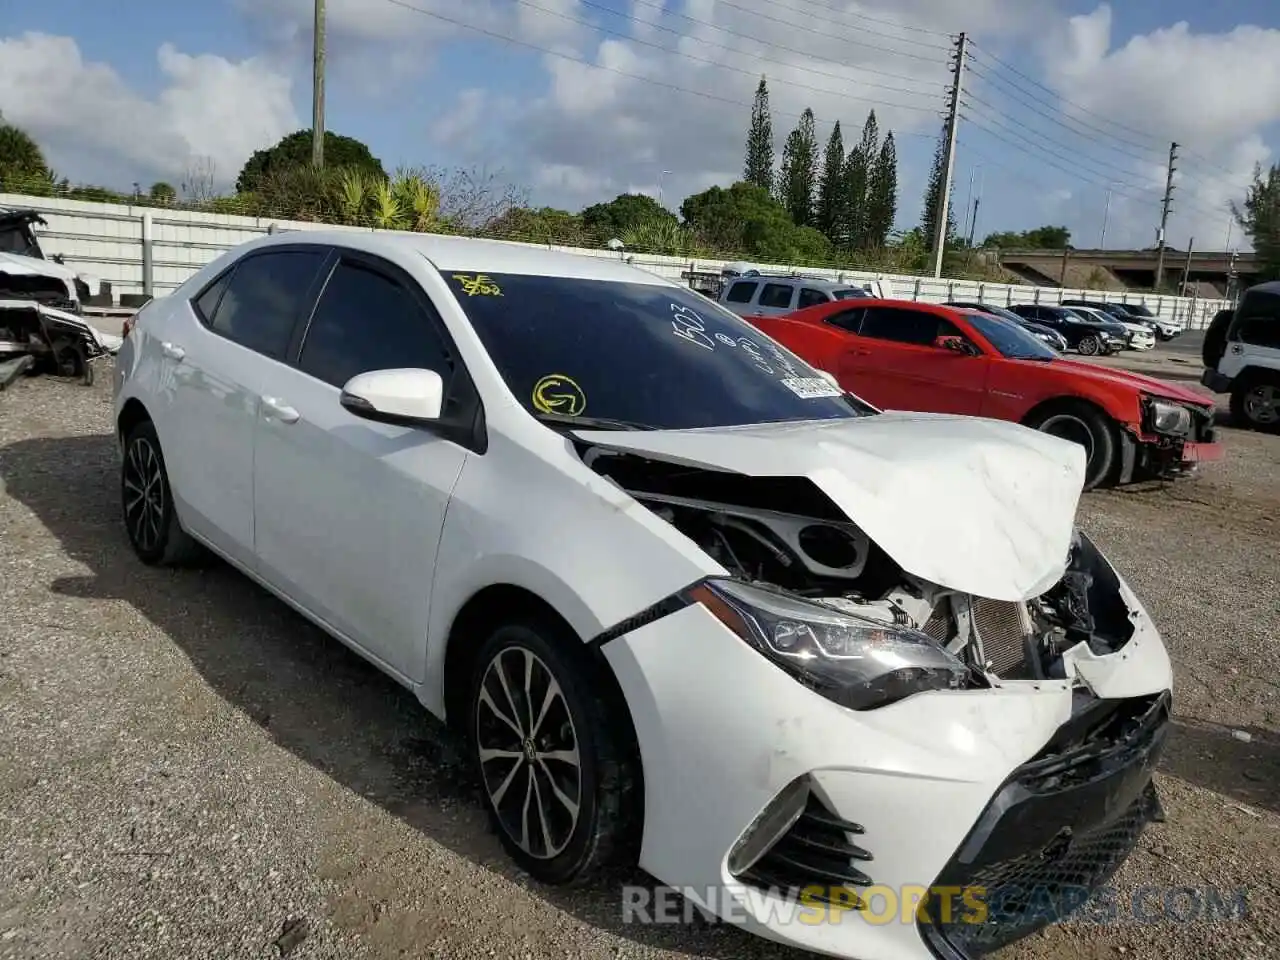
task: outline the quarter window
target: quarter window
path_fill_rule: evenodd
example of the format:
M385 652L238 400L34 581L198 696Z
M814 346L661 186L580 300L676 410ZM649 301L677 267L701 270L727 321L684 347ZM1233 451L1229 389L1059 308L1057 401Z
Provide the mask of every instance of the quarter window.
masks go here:
M829 298L824 292L810 288L801 289L798 301L798 308L801 309L829 302Z
M247 348L276 359L284 358L297 319L326 253L317 251L286 251L257 254L245 259L235 268L220 299L210 305L214 312L207 320L213 330ZM215 294L217 283L200 298ZM204 304L198 301L197 306L204 312Z
M794 287L784 284L766 284L759 297L758 306L765 308L790 308Z
M376 370L408 367L434 370L441 375L447 388L452 368L450 356L436 322L404 286L381 273L360 263L341 261L327 282L306 332L299 361L299 369L339 389L355 375Z
M859 333L863 315L867 308L855 308L839 312L826 318L827 323L852 333Z
M726 302L737 303L749 303L758 285L755 281L737 281L731 287L726 297Z

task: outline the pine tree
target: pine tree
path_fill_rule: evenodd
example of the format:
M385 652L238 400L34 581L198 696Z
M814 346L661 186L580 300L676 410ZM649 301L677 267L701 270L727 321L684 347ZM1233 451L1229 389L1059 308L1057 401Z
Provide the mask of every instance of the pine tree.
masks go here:
M814 116L810 108L806 108L797 126L788 137L785 144L778 188L779 199L798 226L811 225L814 220L817 167L817 147Z
M839 229L844 217L843 169L845 157L841 127L838 120L834 126L825 150L823 165L819 181L816 225L833 243L838 241Z
M944 187L946 166L946 132L945 127L939 138L925 196L925 202L921 220L921 228L927 249L932 252L934 248L937 220L938 204ZM946 229L946 239L950 240L955 234L956 226L953 212L954 208L949 202Z
M866 200L868 181L868 164L860 143L850 151L843 168L843 208L844 214L841 232L841 245L849 249L858 249L863 246L866 233Z
M747 140L744 170L744 180L772 192L774 184L774 162L773 135L766 78L762 76L756 91Z
M869 248L880 248L886 245L896 218L898 193L896 147L891 130L886 136L868 176L866 229L865 246Z

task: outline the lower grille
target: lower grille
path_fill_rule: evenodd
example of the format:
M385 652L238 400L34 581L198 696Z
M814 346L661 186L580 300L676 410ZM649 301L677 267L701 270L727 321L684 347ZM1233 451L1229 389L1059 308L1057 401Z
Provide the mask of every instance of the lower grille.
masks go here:
M1085 711L1081 725L1069 721L1044 753L1019 769L994 798L965 842L936 879L921 916L921 933L937 957L953 960L983 956L1063 919L1085 905L1098 887L1108 881L1132 851L1147 823L1161 818L1160 805L1151 776L1167 734L1170 702L1168 696L1130 701L1099 716Z
M858 865L872 860L871 853L850 839L865 832L861 825L840 819L811 793L807 805L797 821L763 856L738 878L745 883L794 899L804 890L807 900L840 903L845 906L861 905L855 894L849 893L850 888L871 886L872 880Z
M1027 640L1031 627L1023 604L975 597L971 601L972 622L981 640L984 656L994 674L1004 679L1034 679L1036 675L1032 659L1029 655Z

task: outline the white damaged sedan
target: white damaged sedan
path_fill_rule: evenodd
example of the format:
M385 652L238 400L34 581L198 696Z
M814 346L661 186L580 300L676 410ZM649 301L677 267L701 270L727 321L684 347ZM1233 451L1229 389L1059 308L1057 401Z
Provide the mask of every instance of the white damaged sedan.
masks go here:
M211 552L230 562L400 682L466 738L499 836L518 865L548 884L580 881L610 862L631 860L703 908L791 946L866 960L976 957L1059 919L1110 878L1160 809L1152 778L1170 717L1171 661L1138 598L1074 522L1086 465L1080 447L1016 425L982 419L876 411L726 310L673 282L621 263L486 241L417 235L310 232L269 236L234 249L140 312L120 351L115 387L124 528L143 563L176 562Z

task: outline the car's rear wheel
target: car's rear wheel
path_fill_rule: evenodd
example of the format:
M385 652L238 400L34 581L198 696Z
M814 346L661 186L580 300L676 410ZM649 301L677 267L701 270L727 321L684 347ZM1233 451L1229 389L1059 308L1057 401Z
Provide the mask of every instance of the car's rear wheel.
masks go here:
M180 526L175 509L164 458L154 425L147 419L133 426L126 437L121 472L121 501L124 524L134 552L142 562L151 565L165 565L189 562L201 556L201 548Z
M1093 356L1099 354L1102 350L1102 342L1096 335L1088 334L1081 338L1077 345L1077 349L1080 354L1087 356Z
M1280 374L1247 376L1231 393L1230 405L1233 421L1266 433L1280 433Z
M468 734L490 817L503 846L521 868L539 880L553 885L582 883L628 848L633 838L637 783L635 751L628 749L626 728L601 696L602 684L576 636L549 617L525 617L495 629L479 651L470 689Z
M1027 425L1038 430L1081 445L1086 452L1085 490L1091 490L1110 479L1116 462L1118 440L1116 429L1108 416L1102 411L1088 404L1076 401L1065 401L1034 415Z

